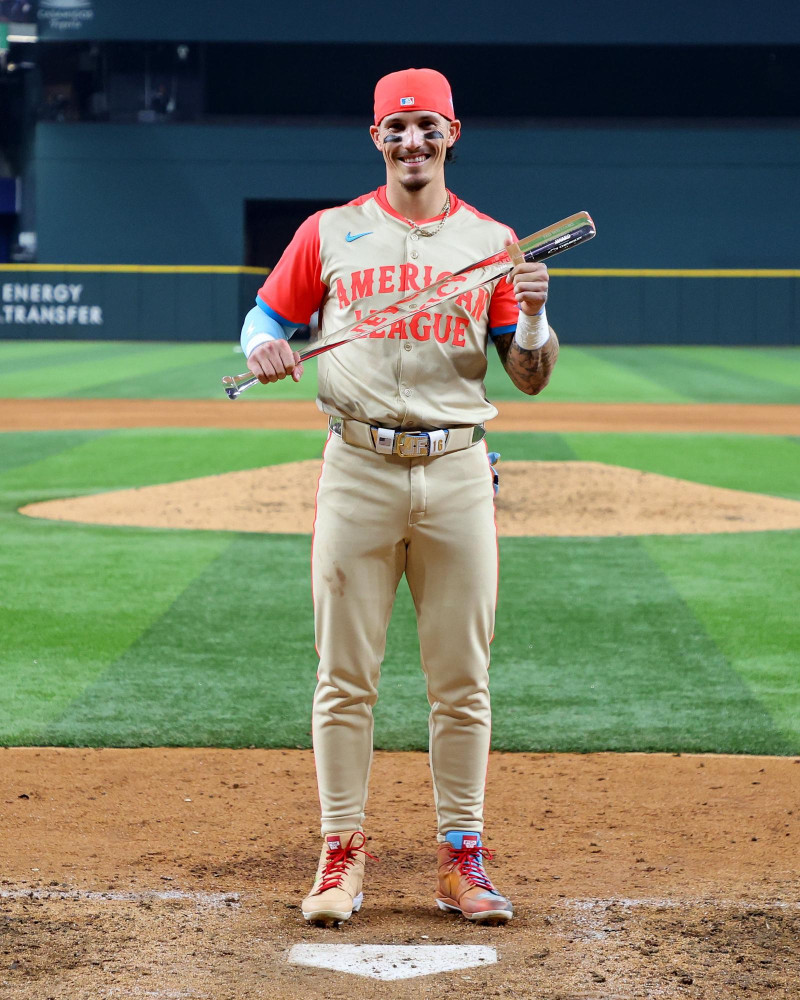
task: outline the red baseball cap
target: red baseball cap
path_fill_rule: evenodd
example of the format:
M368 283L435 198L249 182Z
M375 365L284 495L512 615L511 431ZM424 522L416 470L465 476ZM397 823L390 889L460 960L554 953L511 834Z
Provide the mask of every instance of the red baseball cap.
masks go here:
M383 118L390 114L406 111L424 110L435 112L450 120L455 118L451 88L446 78L440 72L423 67L422 69L409 69L388 74L379 80L375 89L374 102L375 124L378 125Z

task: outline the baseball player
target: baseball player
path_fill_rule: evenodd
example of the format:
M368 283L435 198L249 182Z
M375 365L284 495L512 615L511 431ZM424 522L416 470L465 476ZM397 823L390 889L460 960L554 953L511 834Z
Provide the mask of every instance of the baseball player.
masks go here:
M484 393L488 341L493 341L512 382L529 395L538 393L547 383L559 349L545 313L549 274L542 264L520 264L508 275L381 332L319 356L317 405L329 416L330 431L323 458L312 547L312 581L319 670L313 704L312 731L324 836L317 876L301 910L314 923L341 922L361 907L366 843L363 827L372 752L373 708L396 587L405 573L414 602L429 703L430 760L438 828L438 906L477 922L505 922L513 916L512 903L492 885L483 862L492 855L482 845L484 788L490 742L489 647L494 627L498 556L491 473L484 439L484 423L498 413ZM516 240L512 230L466 204L445 186L445 163L461 132L447 79L432 69L411 69L384 76L377 84L371 137L385 164L386 184L344 205L316 213L304 222L264 283L242 329L242 342L250 370L264 383L302 376L302 367L287 338L318 309L323 332L334 331Z

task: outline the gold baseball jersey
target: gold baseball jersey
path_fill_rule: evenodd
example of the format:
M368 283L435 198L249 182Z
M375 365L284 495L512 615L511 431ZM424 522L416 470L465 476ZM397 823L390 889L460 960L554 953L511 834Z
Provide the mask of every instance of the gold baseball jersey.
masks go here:
M384 186L347 204L316 213L302 224L259 292L260 305L282 323L305 324L317 310L324 335L345 327L405 295L494 253L518 238L512 229L475 210L450 192L451 212L436 235L424 237L388 204ZM511 284L501 277L388 328L318 356L318 405L323 412L387 427L425 429L479 424L494 417L498 411L486 398L484 383L488 337L515 331L519 311ZM418 225L435 230L443 215Z

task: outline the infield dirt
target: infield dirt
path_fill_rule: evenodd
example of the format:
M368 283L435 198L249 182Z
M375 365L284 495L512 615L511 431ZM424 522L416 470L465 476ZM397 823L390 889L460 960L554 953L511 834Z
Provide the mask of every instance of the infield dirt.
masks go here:
M495 506L498 535L519 537L616 536L651 534L691 534L800 529L800 501L710 486L647 472L590 461L499 462L500 490ZM19 508L20 513L37 518L102 524L179 529L279 533L311 533L314 524L316 491L321 467L320 460L306 460L144 487L34 503Z
M800 759L698 755L492 754L487 785L487 846L497 854L488 867L498 886L514 899L516 916L506 928L480 928L433 907L435 834L428 767L423 754L376 754L366 830L378 862L368 862L364 910L339 930L309 928L299 913L318 861L318 803L311 752L294 750L0 748L0 996L5 1000L101 1000L118 997L220 1000L330 1000L357 995L389 1000L464 997L558 1000L796 999L800 994ZM4 431L148 426L325 427L313 404L256 403L74 400L0 400L0 426ZM493 429L800 433L800 408L523 404L518 419L506 403ZM486 944L498 949L498 965L390 983L288 965L290 946L304 942L387 944Z
M712 487L655 474L593 462L516 462L501 463L502 490L496 505L500 535L581 536L700 533L777 530L800 528L800 503L793 500ZM301 533L311 531L319 461L304 461L165 484L28 505L20 511L34 517L93 523L170 528ZM220 428L325 429L325 418L312 402L255 400L233 405L230 400L0 400L0 429L24 431L51 429L108 429L132 427L213 427ZM718 432L800 434L800 406L706 404L589 404L503 401L499 415L490 425L495 431Z
M63 399L0 399L0 431L100 429L143 427L209 427L222 428L325 429L327 420L312 401L231 400ZM527 401L498 403L499 415L489 425L492 431L591 432L665 432L800 435L800 405L722 404L590 403Z
M800 836L800 760L785 758L629 754L492 754L487 787L487 846L497 854L488 867L498 886L514 898L516 917L506 928L480 928L434 909L435 830L427 761L423 754L378 753L374 764L366 830L369 850L381 861L368 861L364 910L339 930L308 927L298 908L316 869L318 805L310 751L187 749L8 749L0 750L2 947L0 994L9 1000L96 1000L108 997L206 998L210 1000L351 997L399 998L468 996L571 1000L746 997L794 1000L800 993L798 843ZM498 949L499 963L488 967L388 983L288 965L288 949L300 942L395 944L486 944Z

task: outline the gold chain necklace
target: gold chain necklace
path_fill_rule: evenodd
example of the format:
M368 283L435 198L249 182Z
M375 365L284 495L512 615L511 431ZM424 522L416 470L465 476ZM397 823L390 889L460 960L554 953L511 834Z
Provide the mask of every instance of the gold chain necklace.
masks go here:
M402 218L412 227L412 236L416 235L424 237L432 237L439 233L444 225L450 213L451 207L450 197L448 193L445 205L443 207L442 212L444 213L442 218L439 222L435 229L431 230L422 229L417 223L405 217Z

